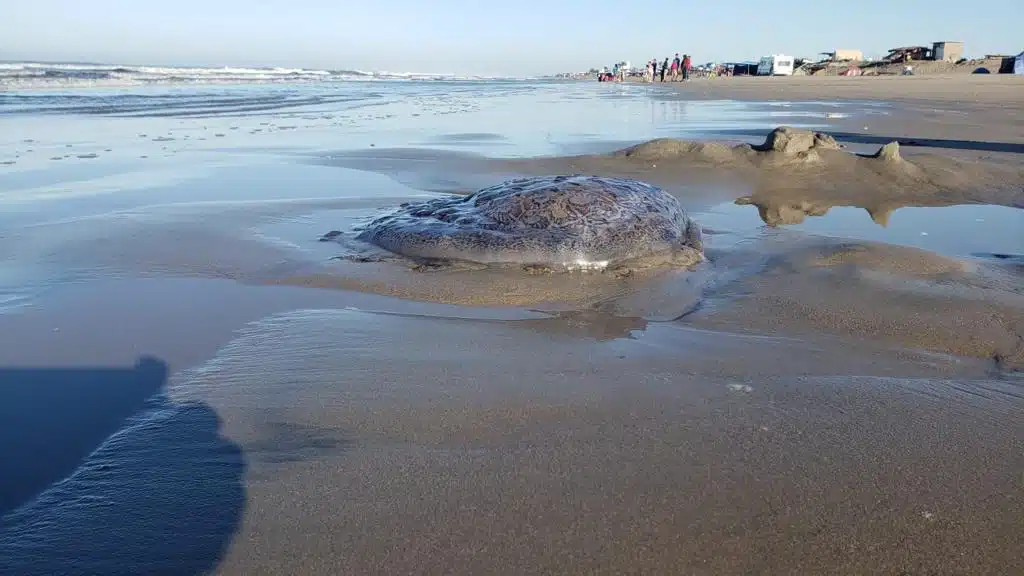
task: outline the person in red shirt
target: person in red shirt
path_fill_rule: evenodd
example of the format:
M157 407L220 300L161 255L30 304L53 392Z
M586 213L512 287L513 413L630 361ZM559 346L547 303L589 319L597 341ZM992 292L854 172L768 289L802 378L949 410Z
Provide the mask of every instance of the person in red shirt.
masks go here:
M682 63L682 72L684 81L689 79L690 70L691 66L691 58L687 53L683 58Z

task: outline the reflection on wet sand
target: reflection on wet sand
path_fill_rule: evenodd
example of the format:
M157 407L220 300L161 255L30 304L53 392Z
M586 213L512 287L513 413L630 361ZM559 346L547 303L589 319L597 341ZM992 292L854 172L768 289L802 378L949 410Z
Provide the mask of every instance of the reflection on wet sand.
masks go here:
M636 333L645 331L650 323L647 319L639 317L615 315L596 309L581 309L575 310L537 312L539 317L516 319L460 318L459 323L471 323L488 324L514 329L521 329L540 334L577 339L591 339L598 342L605 342L623 338L628 339L634 338ZM420 314L372 311L360 311L377 315L424 319L433 317Z
M812 197L793 196L778 198L763 194L739 197L732 204L736 206L755 206L760 220L770 228L787 227L805 233L918 247L947 256L974 259L985 259L992 263L1013 264L1013 254L1024 249L1024 210L1012 207L980 204L956 204L944 206L920 205L904 199L897 199L882 205L866 206L855 200L817 200Z
M735 200L736 205L755 205L762 221L769 226L791 225L803 223L808 216L819 217L824 216L836 205L828 202L816 202L812 200L772 199L756 198L749 196L745 196ZM889 205L883 208L863 208L874 222L882 226L887 226L891 215L893 211L904 206L898 206Z

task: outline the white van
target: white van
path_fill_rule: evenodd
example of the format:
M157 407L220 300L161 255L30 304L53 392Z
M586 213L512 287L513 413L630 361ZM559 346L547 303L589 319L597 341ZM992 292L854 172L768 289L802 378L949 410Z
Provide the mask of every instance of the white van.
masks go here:
M788 76L793 74L794 64L794 57L783 55L772 55L761 58L757 70L757 74L763 76L769 75L774 76Z

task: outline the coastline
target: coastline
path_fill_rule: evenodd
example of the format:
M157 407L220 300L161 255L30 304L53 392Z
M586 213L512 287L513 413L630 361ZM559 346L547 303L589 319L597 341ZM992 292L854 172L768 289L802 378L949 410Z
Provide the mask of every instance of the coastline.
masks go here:
M948 106L960 104L1004 104L1017 111L1023 103L1019 89L1024 83L1024 78L1010 74L975 75L971 74L935 74L906 76L784 76L772 77L742 76L708 79L693 79L687 82L663 82L646 83L640 78L629 78L626 83L669 87L686 92L691 97L715 99L729 98L757 100L813 100L829 98L876 100L904 103L925 102L938 102Z

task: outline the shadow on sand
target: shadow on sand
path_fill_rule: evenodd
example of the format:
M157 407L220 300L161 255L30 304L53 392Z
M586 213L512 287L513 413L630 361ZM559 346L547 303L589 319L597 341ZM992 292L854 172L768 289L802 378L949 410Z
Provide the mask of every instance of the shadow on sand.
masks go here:
M201 403L172 403L163 396L169 370L163 361L143 357L133 368L0 369L0 543L0 574L192 574L210 571L219 563L239 526L245 503L244 483L245 463L241 448L219 435L220 419L210 407Z

